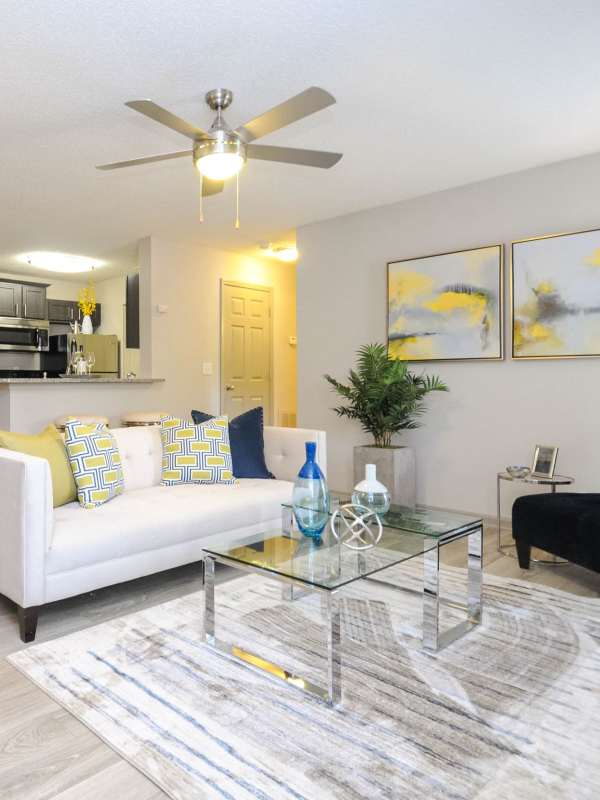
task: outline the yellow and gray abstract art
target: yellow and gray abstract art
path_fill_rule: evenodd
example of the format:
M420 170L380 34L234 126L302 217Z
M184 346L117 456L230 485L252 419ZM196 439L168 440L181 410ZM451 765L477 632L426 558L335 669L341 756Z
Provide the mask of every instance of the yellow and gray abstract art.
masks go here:
M513 243L512 262L513 278L513 358L544 358L600 355L600 230L560 235Z
M502 357L502 245L493 246L388 263L388 344L390 356L402 360L498 359Z

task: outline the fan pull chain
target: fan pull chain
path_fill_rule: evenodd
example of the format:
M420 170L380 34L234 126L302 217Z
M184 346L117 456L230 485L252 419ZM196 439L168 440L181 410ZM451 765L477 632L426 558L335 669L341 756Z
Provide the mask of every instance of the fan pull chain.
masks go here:
M240 229L239 214L239 171L236 175L236 212L235 229Z
M204 221L203 210L203 177L201 172L199 175L199 220L201 223Z

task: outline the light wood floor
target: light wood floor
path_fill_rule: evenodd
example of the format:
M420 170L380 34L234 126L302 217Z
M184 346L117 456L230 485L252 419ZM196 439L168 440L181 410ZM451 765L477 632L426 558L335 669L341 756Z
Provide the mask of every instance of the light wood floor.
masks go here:
M13 605L0 596L0 798L8 800L104 800L111 790L116 800L156 800L167 796L133 767L121 758L77 720L15 670L1 657L25 646L19 640ZM41 611L38 630L38 642L58 637L91 625L175 598L199 588L199 569L196 564L53 604ZM516 560L496 553L494 533L490 530L485 535L485 569L487 573L507 577L515 577L582 595L600 597L600 576L575 566L535 566L529 571L521 571ZM464 542L445 547L444 563L464 565ZM223 571L219 579L228 579L229 575Z

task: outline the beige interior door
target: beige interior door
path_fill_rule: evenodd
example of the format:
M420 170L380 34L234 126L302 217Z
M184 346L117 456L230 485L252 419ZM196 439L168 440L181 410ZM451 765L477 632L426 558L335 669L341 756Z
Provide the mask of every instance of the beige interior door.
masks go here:
M272 419L272 341L271 312L272 298L270 289L261 287L223 281L222 286L221 394L221 413L233 417L257 406L263 406L265 424L270 424Z

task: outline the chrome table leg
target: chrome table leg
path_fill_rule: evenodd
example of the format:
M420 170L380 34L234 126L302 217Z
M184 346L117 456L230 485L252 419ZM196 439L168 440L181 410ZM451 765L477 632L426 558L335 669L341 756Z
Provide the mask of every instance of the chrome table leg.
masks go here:
M205 575L204 592L204 631L205 641L209 644L214 645L215 641L215 616L214 593L215 565L214 559L205 555L204 562Z
M481 623L482 611L482 569L483 547L483 528L481 527L467 537L468 543L468 597L467 606L468 622L475 624Z
M428 650L438 651L439 635L439 543L434 548L424 553L423 613L423 647Z
M339 604L337 597L333 592L328 592L325 601L327 612L328 686L328 703L332 706L340 705L342 694L341 657L341 624Z

